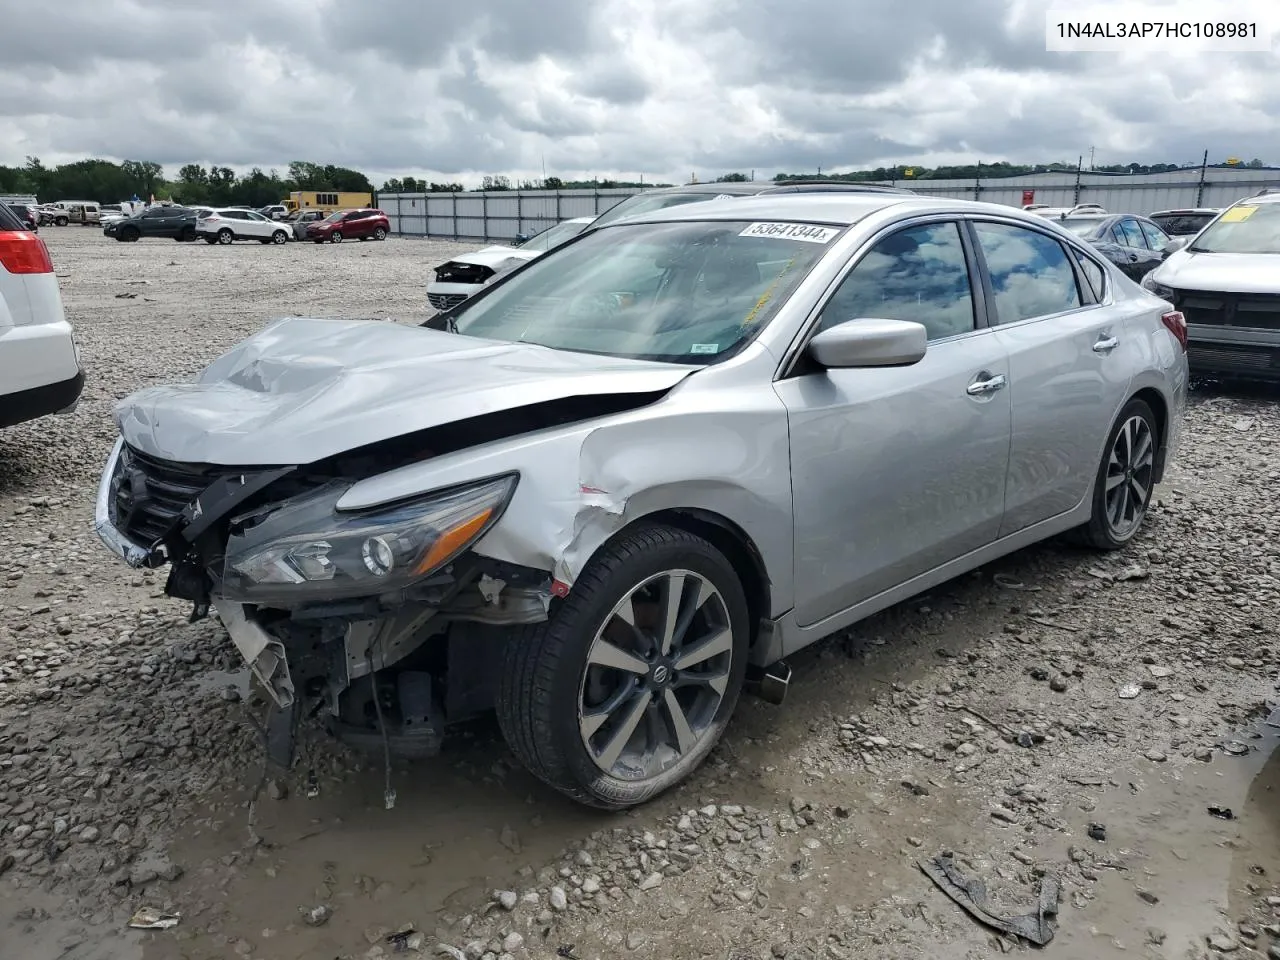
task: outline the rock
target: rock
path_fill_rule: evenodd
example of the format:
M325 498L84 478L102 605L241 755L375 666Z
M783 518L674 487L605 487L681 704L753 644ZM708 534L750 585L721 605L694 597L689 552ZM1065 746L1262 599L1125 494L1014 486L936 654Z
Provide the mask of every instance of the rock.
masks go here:
M1144 754L1145 758L1153 762L1162 763L1167 760L1166 754L1160 751L1152 749L1148 751Z
M100 832L98 828L93 826L86 826L80 832L78 836L79 840L86 843L95 843L100 837Z
M720 811L723 815L733 817L742 816L744 813L744 807L734 804L720 805Z
M1050 689L1056 692L1066 692L1068 689L1068 684L1066 678L1059 674L1053 677L1050 682Z
M508 953L512 953L524 946L525 940L522 934L513 931L507 934L503 941L503 950Z
M1118 691L1118 696L1122 699L1133 699L1138 697L1141 692L1141 685L1134 683L1128 683L1121 686Z
M1138 889L1136 892L1140 899L1149 904L1154 905L1159 903L1159 897L1155 894L1149 891L1142 889Z
M1148 668L1150 673L1153 678L1160 679L1171 677L1173 675L1173 671L1170 667L1153 665Z
M601 890L601 884L598 878L590 876L583 880L582 889L585 896L593 896Z
M594 861L590 853L585 850L579 850L574 858L576 865L588 868L594 866Z
M268 781L266 789L268 795L270 799L278 801L286 799L288 795L288 786L280 781L273 779Z
M1106 828L1104 824L1096 823L1089 823L1087 833L1090 838L1099 842L1106 842Z
M1200 747L1195 750L1193 756L1195 760L1203 762L1211 762L1213 758L1213 753L1212 749L1205 747Z
M1224 663L1228 667L1237 670L1243 670L1246 665L1244 660L1238 657L1230 656L1225 659Z
M518 854L522 851L522 846L520 840L516 832L508 825L504 825L500 834L499 840L502 845L513 853Z
M111 840L116 843L121 844L126 844L132 839L132 831L127 825L122 823L117 826L113 831L111 835Z
M627 935L626 942L626 949L633 952L638 950L645 944L645 938L644 934L638 931L633 931Z
M1217 952L1224 953L1236 952L1239 948L1238 942L1233 938L1224 934L1215 934L1208 938L1208 944L1211 949Z
M310 926L315 927L323 926L331 917L333 913L332 908L326 904L322 904L311 908L301 907L298 908L303 917L305 923Z
M519 899L516 893L512 891L499 891L495 898L500 905L504 910L511 911L515 910L518 903Z
M970 742L964 742L956 750L957 755L963 757L967 757L971 756L977 752L975 745Z
M568 903L566 891L560 886L555 886L551 888L549 896L549 904L552 910L559 912L563 912L567 909Z
M647 891L655 889L661 885L663 881L663 877L661 873L655 872L650 874L640 882L639 887L640 891Z

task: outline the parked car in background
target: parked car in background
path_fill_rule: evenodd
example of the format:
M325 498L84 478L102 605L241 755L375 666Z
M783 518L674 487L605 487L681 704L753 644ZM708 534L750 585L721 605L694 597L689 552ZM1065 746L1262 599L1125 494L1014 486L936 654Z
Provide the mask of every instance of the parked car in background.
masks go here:
M36 208L39 214L40 221L40 225L55 225L64 226L69 222L67 216L66 211L61 208L51 204L40 204Z
M1174 305L1187 319L1190 342L1189 359L1191 371L1197 375L1280 382L1280 194L1271 193L1243 200L1227 208L1192 238L1177 238L1172 241L1172 253L1141 282L1145 288Z
M72 328L66 319L52 263L43 241L5 204L0 201L0 429L50 414L70 411L77 404L83 388L84 377Z
M34 204L20 203L9 203L9 208L14 215L29 229L33 232L37 232L40 224L40 216L37 208Z
M849 194L882 193L892 195L914 195L912 191L903 188L838 181L761 181L689 184L649 190L630 196L597 217L590 227L594 230L628 217L681 205L721 198L729 199L768 195L782 195L794 193L834 193Z
M286 223L292 230L295 240L307 240L307 230L310 225L326 219L330 214L326 210L311 209L297 210L288 216Z
M1084 213L1058 219L1059 224L1093 246L1132 279L1139 281L1162 260L1171 238L1153 222L1147 218L1128 215L1093 215Z
M281 732L323 708L337 736L376 752L439 750L441 730L491 708L515 756L542 780L579 802L609 809L634 807L686 780L716 747L754 667L779 701L789 675L784 658L877 612L1042 539L1070 531L1098 550L1131 545L1180 438L1187 383L1183 319L1068 232L1019 210L967 201L868 193L817 197L769 196L683 206L585 232L418 328L384 322L283 318L214 361L191 383L148 386L115 406L119 437L103 467L94 521L103 543L136 569L173 563L164 591L193 605L193 619L214 610L271 698Z
M338 211L321 220L315 221L308 225L307 238L317 243L339 243L349 239L384 241L390 230L389 219L383 211L371 208L360 209Z
M594 217L581 217L564 221L544 231L517 247L497 245L458 255L434 269L434 279L427 284L428 303L437 310L449 309L473 295L497 277L578 236L594 221Z
M127 209L120 204L103 204L100 208L100 215L99 222L104 226L110 223L126 219L134 213L131 208Z
M60 226L69 223L78 224L83 226L96 225L100 223L101 216L99 204L93 202L77 201L59 202L58 206L65 212L65 219L59 217L56 222Z
M271 204L258 209L258 212L269 219L276 220L285 220L289 214L289 208L284 204Z
M1108 213L1100 204L1092 203L1084 203L1069 207L1059 207L1044 205L1033 205L1031 212L1038 216L1057 219L1085 214L1102 215Z
M133 242L145 237L169 238L180 241L194 241L197 237L197 216L195 210L178 206L158 206L148 208L122 220L115 220L106 224L103 229L103 234L124 242Z
M205 215L197 216L195 229L198 236L210 244L229 244L237 240L256 240L264 244L271 243L282 244L288 241L289 234L285 225L270 220L255 211L238 208L214 208L200 211Z
M1149 219L1155 223L1171 237L1194 236L1209 223L1222 211L1218 208L1191 208L1161 211L1151 214Z

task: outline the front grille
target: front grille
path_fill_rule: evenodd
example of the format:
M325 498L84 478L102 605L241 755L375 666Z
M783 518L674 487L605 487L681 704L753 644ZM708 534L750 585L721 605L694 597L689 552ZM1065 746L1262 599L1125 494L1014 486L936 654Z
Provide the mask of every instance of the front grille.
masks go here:
M481 284L493 276L495 272L492 268L482 265L457 262L448 262L435 269L436 281L443 283Z
M182 464L145 455L126 445L122 449L111 483L110 518L113 524L130 539L142 546L150 546L167 533L186 507L220 476L242 472L224 467Z
M1266 294L1224 294L1195 291L1175 291L1175 306L1182 311L1189 324L1237 327L1280 331L1280 295Z
M1280 375L1280 350L1269 351L1250 346L1208 345L1198 345L1193 342L1188 348L1188 366L1194 372L1199 373Z
M437 310L447 310L456 306L466 300L468 295L464 294L448 294L428 293L428 299L431 306Z

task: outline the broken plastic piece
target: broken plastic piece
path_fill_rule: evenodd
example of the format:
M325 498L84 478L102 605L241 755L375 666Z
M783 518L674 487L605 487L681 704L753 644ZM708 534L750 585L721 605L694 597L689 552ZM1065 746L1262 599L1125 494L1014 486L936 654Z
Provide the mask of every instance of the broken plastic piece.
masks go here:
M128 926L135 929L166 930L178 925L180 918L179 914L171 914L165 913L156 908L144 907L138 910L129 921Z
M1020 580L1010 575L1002 573L997 573L993 575L993 582L998 586L1004 589L1019 591L1034 592L1038 592L1041 588L1038 586L1028 586Z
M992 928L1042 946L1050 942L1054 937L1053 919L1057 917L1060 894L1060 884L1056 876L1046 873L1041 880L1038 903L1035 911L1022 916L1002 917L992 912L989 907L985 885L980 879L967 879L955 866L952 857L944 855L936 857L929 861L919 861L918 866L943 892L976 920Z
M1235 819L1233 811L1229 808L1214 806L1209 806L1206 811L1213 817L1224 820L1231 820Z

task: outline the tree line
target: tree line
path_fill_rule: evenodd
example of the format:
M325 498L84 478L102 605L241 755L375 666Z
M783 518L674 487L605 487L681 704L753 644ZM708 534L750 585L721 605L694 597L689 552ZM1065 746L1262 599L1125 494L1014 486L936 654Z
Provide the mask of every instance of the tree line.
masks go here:
M280 201L295 190L374 193L374 186L364 173L350 168L307 161L289 162L285 175L255 167L241 176L227 166L182 165L173 179L167 179L162 165L151 161L126 160L119 162L90 158L47 168L38 157L28 157L23 166L0 166L0 194L34 194L43 201L69 199L116 202L136 196L192 204L262 206ZM1029 164L995 163L926 168L903 165L839 173L776 173L773 182L816 179L848 182L947 179L988 179L1048 172L1076 172L1076 163ZM601 189L659 187L671 184L608 179L566 180L554 176L513 181L506 175L485 175L472 191ZM379 193L462 192L468 188L457 182L440 183L408 176L386 180ZM1090 167L1089 172L1128 174L1162 173L1182 169L1188 165L1132 163ZM1262 159L1234 160L1212 166L1264 168ZM755 176L733 171L714 178L714 182L743 182Z

